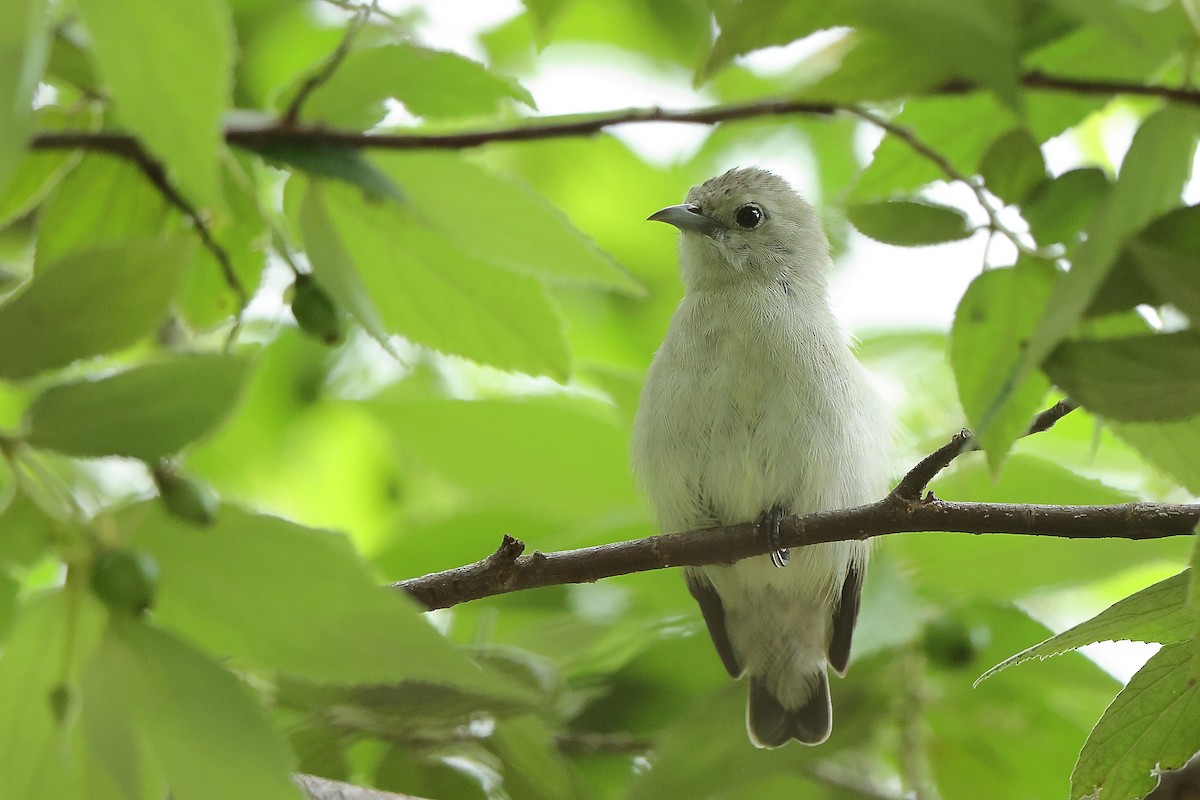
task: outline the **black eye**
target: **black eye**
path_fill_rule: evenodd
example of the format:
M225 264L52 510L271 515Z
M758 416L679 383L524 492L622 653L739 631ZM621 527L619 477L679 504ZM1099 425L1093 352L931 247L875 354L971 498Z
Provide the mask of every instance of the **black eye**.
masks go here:
M735 213L735 221L741 227L747 229L752 229L758 226L764 218L764 213L760 207L752 203L741 206Z

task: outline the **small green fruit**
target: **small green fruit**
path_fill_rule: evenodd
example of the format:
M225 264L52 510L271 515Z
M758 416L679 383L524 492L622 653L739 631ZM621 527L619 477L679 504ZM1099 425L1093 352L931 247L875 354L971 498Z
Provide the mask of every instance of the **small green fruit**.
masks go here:
M339 344L343 339L345 334L343 317L331 298L310 275L302 274L297 276L292 288L291 310L300 328L309 335L329 345Z
M180 474L169 464L161 463L153 468L152 475L164 505L171 514L183 520L202 526L208 526L214 523L219 505L219 501L215 492L207 485L190 477Z
M155 598L159 573L158 565L152 557L144 551L129 549L117 549L103 552L96 558L92 568L90 584L93 592L113 612L135 616L143 613L152 606Z
M933 665L947 669L959 669L969 666L978 655L979 649L977 638L961 616L951 612L942 615L932 620L926 625L922 642L922 647L926 656Z

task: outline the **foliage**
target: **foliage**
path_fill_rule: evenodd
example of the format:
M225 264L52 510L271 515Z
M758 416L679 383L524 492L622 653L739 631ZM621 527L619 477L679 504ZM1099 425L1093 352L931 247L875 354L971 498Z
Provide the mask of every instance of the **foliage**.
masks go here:
M502 596L422 617L411 601L378 585L479 560L508 532L544 551L647 536L651 522L628 477L626 444L641 378L680 293L671 235L640 220L746 153L790 150L812 161L811 195L841 251L851 223L879 242L914 247L985 235L992 244L948 331L858 330L863 362L905 388L896 406L914 460L968 422L987 454L963 457L931 487L943 499L1082 504L1177 498L1199 492L1200 219L1188 178L1196 153L1200 98L1193 85L1200 28L1194 4L1055 0L804 0L534 1L478 38L484 60L424 45L419 11L399 15L352 0L7 0L0 52L0 786L9 797L180 798L299 797L288 771L307 772L432 798L857 797L912 791L923 797L1141 796L1200 747L1195 683L1200 670L1200 550L1186 541L1078 541L904 533L882 543L868 578L851 674L834 685L834 736L818 749L753 750L742 728L744 687L728 682L679 577L666 571ZM693 156L659 167L609 131L587 138L524 132L539 100L521 81L586 45L671 81L684 74L718 104L767 102L760 113L712 128ZM983 670L1120 638L1166 644L1124 688L1077 652L972 684ZM1084 404L1047 434L1017 439L1055 386ZM820 32L786 72L753 71L745 55ZM1131 148L1114 165L1101 143L1112 125L1135 122ZM442 145L385 149L366 132L445 136ZM1054 637L1038 619L1085 616L1119 600L1093 619ZM454 145L460 133L518 130L480 148ZM865 130L883 137L861 164L854 144ZM774 114L777 99L801 105L796 114Z

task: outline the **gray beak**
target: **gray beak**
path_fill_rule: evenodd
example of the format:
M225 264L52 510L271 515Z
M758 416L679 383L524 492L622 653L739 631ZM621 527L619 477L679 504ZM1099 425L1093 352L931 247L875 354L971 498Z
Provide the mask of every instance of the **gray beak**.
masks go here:
M711 233L721 227L719 223L701 213L699 207L693 204L681 204L666 207L648 217L648 221L657 221L670 224L685 232L692 231L703 233Z

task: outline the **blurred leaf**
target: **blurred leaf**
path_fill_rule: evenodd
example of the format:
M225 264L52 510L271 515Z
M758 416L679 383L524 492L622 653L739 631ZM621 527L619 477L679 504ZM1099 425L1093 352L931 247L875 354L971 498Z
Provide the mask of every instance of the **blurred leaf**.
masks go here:
M871 238L885 243L903 246L921 246L969 238L974 232L965 214L955 208L923 201L899 200L889 200L875 203L857 203L847 206L846 213L850 220L860 232Z
M357 186L370 195L380 198L389 198L400 203L405 201L404 192L386 175L376 168L360 149L323 144L297 144L266 142L245 145L245 149L256 153L272 164L294 167L314 177L338 180Z
M1142 797L1156 785L1158 771L1181 768L1200 748L1200 684L1191 678L1191 665L1196 656L1197 642L1191 641L1165 646L1133 677L1100 718L1084 746L1071 778L1071 799L1078 800L1102 788L1105 800L1135 800Z
M730 63L736 57L766 47L785 45L820 30L849 23L849 18L841 2L816 3L794 2L780 4L771 0L741 0L741 2L715 5L714 12L720 31L706 62L697 74L698 80L706 80Z
M1076 323L1103 282L1127 237L1156 216L1178 203L1192 163L1197 138L1197 115L1190 110L1175 106L1169 106L1146 118L1138 130L1122 164L1118 179L1089 222L1086 239L1077 250L1071 268L1059 281L1028 344L1025 354L997 399L1001 403L1005 391L1010 391L1043 362Z
M1092 216L1109 188L1107 176L1100 168L1089 167L1070 170L1033 188L1022 204L1022 215L1029 225L1031 233L1040 244L1069 243L1073 244L1078 233Z
M387 154L378 161L387 173L404 186L423 222L453 239L460 249L482 262L543 279L608 288L632 294L643 294L643 287L575 227L559 210L521 183L482 170L455 154L424 153L411 155Z
M239 656L290 675L337 684L370 684L414 680L478 690L501 697L512 695L512 687L472 665L436 633L407 598L376 583L345 536L298 526L278 518L251 514L232 506L223 506L214 525L200 530L178 520L153 504L144 504L124 513L123 522L133 530L128 543L152 554L162 569L155 618L220 657Z
M27 441L32 445L84 458L118 454L150 461L173 454L218 426L239 398L249 364L246 359L212 354L191 354L139 365L107 377L55 385L43 392L28 409L26 417Z
M99 604L84 597L69 598L70 589L59 589L49 593L33 595L19 608L0 660L0 782L6 796L17 798L55 798L86 797L94 790L99 797L114 798L110 792L102 792L88 755L55 714L51 698L56 690L69 693L68 706L78 704L79 666L91 656L101 633L104 615ZM68 718L73 719L76 709L69 709Z
M1007 204L1020 204L1046 176L1046 167L1037 139L1025 128L1015 128L994 141L981 158L979 170L988 190Z
M1011 656L988 670L976 680L976 685L1007 668L1036 658L1042 660L1097 642L1130 640L1163 644L1169 644L1187 640L1193 636L1195 625L1194 613L1187 603L1186 592L1192 572L1186 570L1119 601L1092 618Z
M1200 206L1191 206L1170 211L1150 224L1129 245L1129 250L1140 274L1156 291L1161 302L1173 304L1195 321L1200 319Z
M544 721L532 714L499 721L487 744L504 764L504 787L511 796L531 800L568 800L587 796L580 785L576 784L568 764L556 749L553 733Z
M1200 417L1178 422L1156 423L1116 423L1111 426L1116 435L1135 449L1148 463L1161 470L1193 494L1200 494L1200 461L1195 457L1200 450Z
M466 240L460 234L451 238L424 224L430 209L414 202L421 214L391 205L364 201L358 194L330 185L322 193L338 241L323 239L319 251L331 256L346 253L389 329L421 345L505 369L545 375L564 381L569 373L569 355L563 338L562 323L543 286L537 281L496 268L465 253L459 245ZM340 269L329 264L320 270ZM329 231L319 230L316 235L325 236Z
M124 697L123 714L133 717L134 754L139 749L160 768L169 786L171 796L180 800L204 800L214 797L251 800L298 800L303 796L290 778L291 756L272 728L263 708L244 683L180 641L139 621L113 621L84 677L86 694Z
M195 204L220 206L218 160L223 144L222 117L230 106L234 44L228 6L218 0L81 0L80 4L100 70L116 102L118 116L144 141L150 152L163 158L169 175Z
M425 48L408 41L350 52L341 63L331 78L310 95L302 109L304 119L352 129L367 129L380 122L386 114L385 100L395 98L414 116L435 119L485 115L496 112L505 98L535 107L533 96L515 80L499 75L477 62L456 53Z
M997 384L1020 359L1024 345L1052 288L1051 274L1037 264L1020 262L1016 267L986 270L974 279L960 300L951 331L949 353L962 406L993 471L998 471L1013 442L1025 433L1031 418L1037 413L1048 388L1048 380L1036 373L1027 377L1022 385L1005 394L1007 401L998 408L991 404L997 393Z
M1138 422L1179 420L1200 414L1200 333L1189 331L1107 339L1070 341L1060 344L1044 362L1045 371L1059 387L1094 413L1117 420Z
M162 322L181 281L185 249L182 242L130 240L120 245L77 252L37 272L23 291L0 305L0 378L23 379L49 369L66 366L75 360L131 345Z
M33 129L33 100L46 63L48 52L48 3L44 0L9 0L4 5L5 24L0 35L0 74L7 77L0 84L0 196L4 192L25 150L27 139Z
M60 151L30 151L16 165L12 171L6 188L0 188L0 228L7 226L36 207L82 158L82 152ZM86 113L72 114L57 106L46 106L35 111L38 128L77 126L82 127L86 125ZM0 176L0 185L4 178Z
M628 470L628 428L611 407L589 399L529 396L523 399L438 402L374 402L369 405L406 450L469 492L475 502L490 502L502 508L535 510L555 517L579 520L640 507Z
M885 100L910 96L943 83L953 76L952 72L941 62L913 52L909 44L876 31L860 30L849 34L837 43L838 49L849 48L833 72L818 79L801 90L801 96L815 100L827 100L842 103ZM769 25L774 22L769 12L761 18Z

